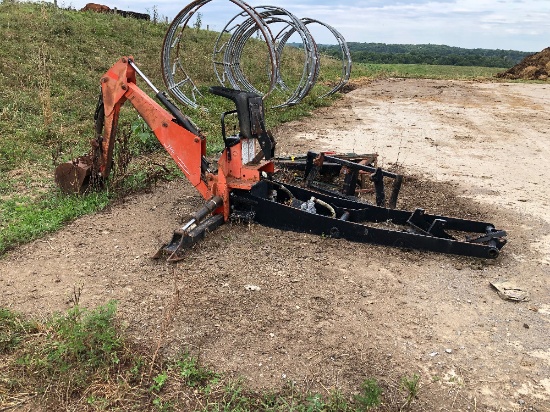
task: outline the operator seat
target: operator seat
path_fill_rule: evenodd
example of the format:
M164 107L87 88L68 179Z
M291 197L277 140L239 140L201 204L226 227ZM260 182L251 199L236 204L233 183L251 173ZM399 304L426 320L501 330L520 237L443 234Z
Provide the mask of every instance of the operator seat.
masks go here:
M220 86L212 86L209 90L213 94L227 98L234 102L236 107L236 111L227 112L222 115L222 130L227 147L237 143L230 139L226 138L225 134L224 115L237 112L240 132L238 137L250 139L257 138L267 161L274 156L274 145L268 132L265 127L265 115L263 101L262 97L256 93L237 90Z

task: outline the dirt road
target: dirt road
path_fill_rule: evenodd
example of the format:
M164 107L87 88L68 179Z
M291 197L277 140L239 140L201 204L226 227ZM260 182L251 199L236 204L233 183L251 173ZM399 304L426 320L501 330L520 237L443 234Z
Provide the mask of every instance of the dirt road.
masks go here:
M170 319L162 348L167 354L189 349L214 369L242 377L252 387L278 388L292 380L301 388L324 392L335 388L354 392L365 378L376 378L384 390L383 410L398 410L406 398L400 379L419 374L421 388L412 410L550 411L550 231L550 163L550 99L547 85L388 79L379 81L349 93L332 108L321 109L309 119L284 125L276 132L280 153L302 153L310 148L379 153L381 166L398 167L405 174L419 177L406 180L399 206L423 207L430 212L491 221L500 229L507 229L509 241L496 262L364 245L253 226L226 224L189 254L188 259L174 266L147 258L170 236L182 216L194 210L203 202L186 182L172 182L131 198L105 212L80 219L54 235L15 250L0 260L0 305L41 316L68 307L74 288L82 286L81 305L94 306L115 298L130 334L136 339L157 343L164 319ZM529 293L530 301L517 303L501 299L488 282L505 278ZM176 308L166 313L174 301L178 288L180 300ZM245 285L257 285L261 290L249 291Z

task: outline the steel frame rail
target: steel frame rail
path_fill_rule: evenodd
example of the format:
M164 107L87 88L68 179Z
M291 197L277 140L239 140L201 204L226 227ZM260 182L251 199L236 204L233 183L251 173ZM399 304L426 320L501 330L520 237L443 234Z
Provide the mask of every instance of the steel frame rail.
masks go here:
M350 241L380 245L491 259L497 258L506 241L506 231L496 230L492 223L426 214L422 209L409 211L385 208L327 195L290 185L266 180L262 180L249 191L234 190L231 195L235 218L247 216L252 220L265 226L298 232L302 232L345 239ZM329 205L335 213L335 217L329 216L329 211L319 206L314 214L300 206L313 197ZM459 232L467 233L463 240L456 237ZM400 226L400 230L389 229L396 226ZM388 222L387 228L379 223Z

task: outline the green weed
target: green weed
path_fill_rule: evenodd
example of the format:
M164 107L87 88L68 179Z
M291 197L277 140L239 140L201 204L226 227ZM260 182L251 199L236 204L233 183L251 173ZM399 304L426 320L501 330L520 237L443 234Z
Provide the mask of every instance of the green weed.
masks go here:
M161 145L156 137L145 122L140 116L131 125L132 136L137 144L133 151L135 155L142 153L152 153L161 149Z
M97 410L106 410L108 405L108 401L103 397L94 395L91 395L85 398L88 405L92 406Z
M352 407L342 392L338 390L335 390L330 393L329 398L327 402L327 406L326 410L329 412L346 412L356 410L360 410L360 406L357 408Z
M160 373L154 377L153 378L153 383L150 388L151 391L159 392L164 386L168 378L168 374L165 372L161 372L163 373Z
M226 411L245 411L249 410L251 405L252 399L245 395L241 380L229 380L225 386L222 396L221 407L217 410Z
M73 368L76 363L85 371L94 370L105 367L109 368L119 363L119 352L124 344L114 321L114 317L116 310L116 302L113 301L92 311L84 310L79 306L75 306L65 314L56 316L51 323L51 332L48 336L48 341L42 354L44 362L50 371L66 371Z
M363 383L361 387L361 391L355 398L356 401L361 408L367 409L376 406L380 405L381 401L380 396L382 395L382 391L375 379L366 379Z
M413 376L409 378L410 377L403 377L401 381L401 385L402 389L406 392L406 401L402 408L409 408L413 400L417 398L418 393L419 389L419 384L420 376L414 373Z
M217 383L220 379L219 375L199 365L198 359L187 353L182 355L180 359L176 360L175 367L181 377L188 386L193 387L199 386L208 387Z

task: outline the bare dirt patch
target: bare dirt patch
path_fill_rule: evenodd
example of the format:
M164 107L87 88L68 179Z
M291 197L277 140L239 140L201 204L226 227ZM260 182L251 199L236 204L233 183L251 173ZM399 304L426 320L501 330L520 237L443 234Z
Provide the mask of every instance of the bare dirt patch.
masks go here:
M167 354L189 349L215 370L242 377L251 388L279 388L290 380L303 389L355 391L365 378L376 378L385 391L383 410L398 410L407 396L400 386L401 378L419 374L421 388L412 410L550 411L550 309L549 262L550 192L548 188L549 128L548 92L545 85L390 79L375 82L346 94L335 106L317 111L312 118L284 125L277 132L280 153L303 153L311 148L361 152L379 152L382 165L397 168L412 177L406 181L399 207L423 207L430 212L491 221L509 233L509 243L495 262L364 245L265 228L257 225L226 224L193 250L185 261L172 265L148 259L184 217L203 203L190 184L178 181L160 185L152 191L130 197L105 212L80 219L58 233L15 250L0 260L1 305L39 316L67 308L75 286L82 286L81 304L91 307L116 299L130 336L153 346L157 342L165 309L169 307L178 288L181 304L170 315L172 322L161 349ZM504 277L530 293L530 302L515 303L502 300L488 283ZM260 290L247 290L246 285L258 286Z

